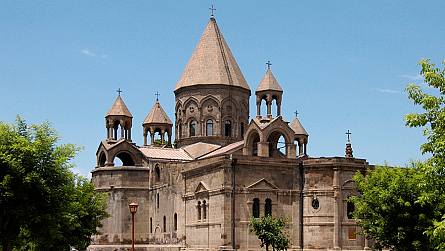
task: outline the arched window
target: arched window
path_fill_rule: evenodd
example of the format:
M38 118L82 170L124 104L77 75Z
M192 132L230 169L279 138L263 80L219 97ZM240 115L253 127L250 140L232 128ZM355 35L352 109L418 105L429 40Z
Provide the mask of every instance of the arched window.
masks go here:
M227 137L231 137L232 133L232 127L231 122L230 120L226 120L224 124L224 129L225 127L224 134Z
M163 232L167 232L166 225L166 217L164 214L163 219Z
M155 182L159 182L160 180L160 175L161 175L160 173L160 169L158 164L156 164L155 167Z
M182 137L182 124L183 123L179 122L178 131L178 138L181 139Z
M194 120L190 122L189 132L189 136L192 137L192 136L196 136L197 122Z
M206 122L206 136L213 136L213 120L209 119Z
M120 152L114 157L117 158L121 161L123 167L124 166L134 166L135 164L134 160L133 160L131 155L129 153L125 152Z
M253 200L252 211L252 216L255 218L259 218L260 216L260 204L259 206L260 200L258 198L254 198Z
M201 220L201 203L202 202L198 201L197 208L197 215L198 221Z
M177 213L175 213L174 216L174 231L178 230L177 229Z
M157 193L156 203L157 205L158 210L159 208L159 206L160 202L159 204L160 200L159 197L159 193Z
M203 220L206 220L207 216L206 218L207 214L207 205L205 200L204 199L202 206L203 212L202 216L203 214Z
M150 233L154 232L153 231L153 226L152 223L153 225L152 219L150 216Z
M353 219L353 213L355 210L355 206L353 202L351 201L347 201L347 218L349 219Z
M272 200L268 198L265 201L265 216L272 216Z

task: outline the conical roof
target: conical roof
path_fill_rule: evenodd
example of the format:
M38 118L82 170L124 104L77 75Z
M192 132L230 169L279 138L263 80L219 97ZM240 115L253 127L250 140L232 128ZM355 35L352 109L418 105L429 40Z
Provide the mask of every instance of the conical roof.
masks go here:
M265 91L271 91L269 90L276 91L283 91L281 87L270 69L268 69L266 73L260 83L256 91L256 92Z
M302 125L297 117L295 117L293 121L292 121L290 125L291 129L295 132L296 135L304 135L308 136L308 134L307 132Z
M114 103L106 115L106 117L111 116L126 116L131 118L133 117L123 100L119 94Z
M155 104L153 106L151 110L144 120L143 124L166 124L173 125L173 124L160 104L158 100L157 100Z
M199 85L223 85L236 86L250 91L250 89L231 51L219 29L215 19L212 17L208 23L185 69L176 86L175 91L185 87Z

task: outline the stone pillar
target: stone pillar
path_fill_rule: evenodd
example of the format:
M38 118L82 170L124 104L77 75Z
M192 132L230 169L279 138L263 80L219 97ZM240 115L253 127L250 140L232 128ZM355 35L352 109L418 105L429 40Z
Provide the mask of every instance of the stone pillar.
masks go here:
M172 144L171 140L172 134L170 129L167 133L168 133L168 145L171 145Z
M268 118L272 117L271 106L272 102L268 97L266 104L267 102L267 117L270 117Z
M297 143L298 142L299 151L298 155L301 156L303 155L303 140L299 139L298 139Z
M147 136L148 134L146 130L144 129L143 135L144 141L144 146L148 145L147 144Z
M341 243L340 245L341 237L341 216L342 200L340 182L339 171L338 167L335 167L334 170L333 186L334 194L334 199L335 203L334 208L334 231L333 242L334 250L341 250Z
M281 114L281 100L279 97L276 101L277 107L277 116L280 116Z
M151 141L151 145L155 144L154 143L154 138L155 134L154 136L155 133L153 132L155 131L150 128L150 133Z
M257 108L257 117L260 117L261 115L261 99L259 102L258 99L256 104Z
M128 131L128 139L126 140L131 141L131 128L129 128Z
M265 157L269 157L269 142L258 142L258 156Z
M287 147L287 158L295 158L296 156L296 145L294 144L287 144L286 149Z
M304 145L304 154L306 157L307 153L307 142L305 142Z
M165 131L163 128L161 131L161 144L164 144L164 141Z
M121 134L121 138L125 138L125 134L124 123L123 121L120 122Z

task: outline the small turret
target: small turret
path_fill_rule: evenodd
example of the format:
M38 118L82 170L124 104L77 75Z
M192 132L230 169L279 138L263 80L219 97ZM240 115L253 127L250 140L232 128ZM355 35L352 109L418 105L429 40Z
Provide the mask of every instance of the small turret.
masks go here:
M118 88L118 96L112 106L108 112L105 117L106 122L107 134L107 140L117 140L123 138L131 142L131 134L132 120L133 116L128 109L120 94L122 91ZM118 132L120 128L120 136Z
M352 134L349 130L345 133L347 136L347 141L345 151L345 157L348 158L353 158L353 151L351 142L350 137L351 133Z
M274 99L276 101L277 109L277 113L276 111L277 116L281 116L281 104L283 91L280 85L273 74L270 68L271 63L268 60L267 65L268 68L265 75L261 81L255 93L256 95L257 117L261 117L261 101L264 100L266 101L267 109L267 117L270 118L272 117L272 103Z
M147 145L147 137L149 132L152 146L155 142L155 138L154 140L155 133L159 133L161 138L160 144L163 145L165 144L165 133L167 133L168 140L166 145L171 145L172 128L173 124L162 107L157 97L156 101L151 110L146 117L143 123L144 145Z
M294 119L291 123L290 126L295 133L295 139L298 143L299 152L299 156L303 156L307 155L307 149L308 137L309 135L300 122L297 116L299 112L295 112L296 115Z

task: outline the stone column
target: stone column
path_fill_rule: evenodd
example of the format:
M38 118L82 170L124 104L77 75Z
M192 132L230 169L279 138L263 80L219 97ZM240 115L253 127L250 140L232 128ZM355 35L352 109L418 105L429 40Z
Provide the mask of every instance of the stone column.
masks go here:
M120 122L121 134L121 138L125 138L125 134L124 123L123 121Z
M277 107L277 116L280 116L281 114L281 100L279 97L276 101Z
M303 140L299 139L298 139L297 143L298 142L299 151L298 155L301 156L303 155Z
M261 99L259 102L258 99L256 103L257 109L257 117L260 117L261 115Z
M144 146L148 145L147 144L147 138L148 132L144 129L143 135L144 141Z
M129 128L128 131L128 139L127 140L131 141L131 128Z
M341 243L340 245L341 237L341 212L342 200L340 182L339 171L338 167L335 167L334 170L333 186L334 194L334 230L333 242L334 250L341 250Z
M269 142L258 142L258 156L265 157L269 157Z
M272 117L271 106L272 102L268 97L267 102L267 115L269 118Z
M165 130L163 128L161 131L161 144L164 144L164 140L165 142L164 138L165 134Z
M151 141L151 145L155 144L154 143L154 138L155 134L154 136L155 133L153 132L155 131L150 128L150 133Z
M287 144L286 149L287 147L287 158L295 158L296 156L296 145L294 144Z

